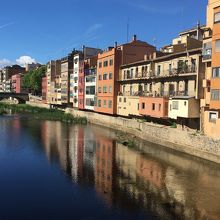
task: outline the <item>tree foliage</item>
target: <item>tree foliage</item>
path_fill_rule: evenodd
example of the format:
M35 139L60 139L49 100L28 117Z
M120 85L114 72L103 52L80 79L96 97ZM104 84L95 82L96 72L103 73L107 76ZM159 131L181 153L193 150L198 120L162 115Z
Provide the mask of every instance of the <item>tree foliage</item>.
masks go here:
M46 66L42 66L34 70L32 70L26 73L22 79L22 87L26 90L31 93L37 95L41 94L42 90L42 79L45 75L46 71Z

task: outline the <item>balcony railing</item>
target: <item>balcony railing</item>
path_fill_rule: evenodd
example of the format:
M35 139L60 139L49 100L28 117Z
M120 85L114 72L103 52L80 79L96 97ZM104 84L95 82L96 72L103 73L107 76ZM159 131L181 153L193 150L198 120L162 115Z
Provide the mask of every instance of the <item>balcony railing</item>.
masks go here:
M118 81L127 81L132 80L145 79L149 79L160 78L169 77L178 76L182 74L188 74L195 73L197 72L197 68L196 65L191 65L193 66L187 65L182 67L176 68L174 68L167 70L159 72L153 71L138 73L135 74L134 77L128 75L124 78L122 78Z
M84 71L85 75L95 75L96 73L96 69L85 69Z
M196 91L166 91L158 92L140 91L132 92L128 91L126 92L120 92L119 91L118 96L132 96L149 97L159 97L163 98L161 97L167 98L177 96L195 96Z

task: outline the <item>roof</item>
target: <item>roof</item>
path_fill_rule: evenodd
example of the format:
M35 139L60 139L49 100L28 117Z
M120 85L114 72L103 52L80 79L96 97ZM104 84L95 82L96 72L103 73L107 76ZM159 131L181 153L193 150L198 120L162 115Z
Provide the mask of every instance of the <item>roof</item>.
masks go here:
M195 27L182 31L179 33L180 36L189 32L193 32L197 30L198 29L198 26L195 26ZM200 29L205 29L206 27L206 25L201 25L203 26L199 26Z
M121 68L124 68L136 65L146 64L151 62L158 61L165 59L170 58L177 56L179 56L189 53L197 52L197 51L202 53L202 48L195 48L197 49L186 50L181 52L175 53L171 53L165 54L161 56L154 58L155 59L143 60L127 64L121 66Z

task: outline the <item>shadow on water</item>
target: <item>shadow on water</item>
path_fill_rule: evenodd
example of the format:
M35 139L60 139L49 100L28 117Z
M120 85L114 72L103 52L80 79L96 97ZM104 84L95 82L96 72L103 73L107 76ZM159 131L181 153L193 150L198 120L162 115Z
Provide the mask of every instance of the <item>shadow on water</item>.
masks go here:
M44 151L48 161L52 164L58 164L61 169L71 182L83 188L87 187L91 187L94 191L97 197L111 210L122 210L137 219L173 219L220 219L220 166L213 163L172 151L151 143L139 141L137 146L130 148L116 141L116 132L97 126L80 126L66 125L59 122L53 122L47 121L41 122L24 118L15 120L11 121L8 118L0 123L7 123L7 129L10 129L13 135L19 136L19 132L28 133L34 140L43 143L34 147L36 151ZM136 217L137 213L142 213L141 216Z

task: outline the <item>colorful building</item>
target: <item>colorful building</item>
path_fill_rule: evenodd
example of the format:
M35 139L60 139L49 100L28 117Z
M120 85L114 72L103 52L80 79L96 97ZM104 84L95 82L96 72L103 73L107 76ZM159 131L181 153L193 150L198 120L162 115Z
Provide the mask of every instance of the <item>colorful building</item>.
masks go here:
M205 78L203 82L204 92L204 98L201 102L201 123L202 121L201 130L207 135L216 138L220 139L220 1L213 0L209 0L207 10L207 24L206 31L204 35L203 46L203 61L206 65L206 71Z
M88 110L94 110L95 98L96 86L96 82L97 64L97 56L95 56L90 58L86 60L85 61L85 66L84 70L85 76L85 99L84 101L85 105L85 109Z
M22 89L22 79L23 75L21 74L16 74L12 76L12 92L17 93L21 93L25 91Z
M144 56L151 54L156 50L154 46L148 44L148 43L139 40L138 41L135 34L131 42L117 46L117 42L114 47L110 47L102 53L98 54L97 71L97 81L96 102L95 111L106 114L117 115L117 97L119 90L119 82L118 84L120 66L137 61L142 60Z
M161 118L165 119L169 117L175 120L180 121L183 115L188 117L184 118L185 124L189 126L188 120L191 120L182 108L175 109L175 117L172 110L172 102L178 103L181 97L184 103L188 103L188 100L194 99L194 101L190 102L190 106L196 109L196 114L192 114L197 123L195 128L198 128L200 114L199 99L203 96L202 83L202 79L204 76L204 65L202 62L201 54L202 42L200 39L201 33L203 33L204 27L198 27L180 33L179 37L173 40L172 44L162 48L162 51L154 53L148 56L143 57L142 61L127 64L121 66L119 77L120 91L117 99L118 103L117 110L117 114L123 116L142 116L154 118Z

